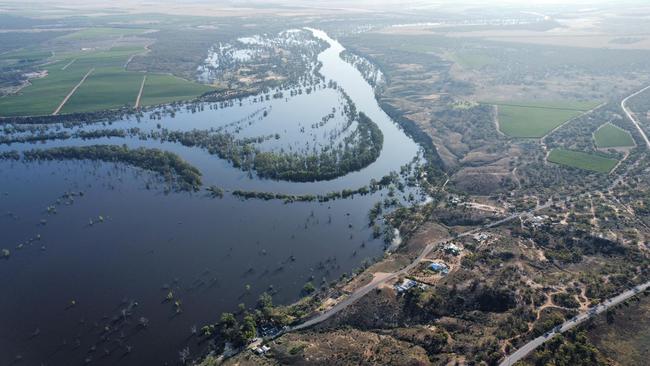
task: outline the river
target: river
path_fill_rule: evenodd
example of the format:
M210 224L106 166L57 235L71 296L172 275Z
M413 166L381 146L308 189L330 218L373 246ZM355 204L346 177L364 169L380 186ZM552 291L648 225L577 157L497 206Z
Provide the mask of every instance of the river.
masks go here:
M365 260L381 256L386 246L381 239L373 239L367 213L374 203L388 197L386 189L370 195L321 203L284 203L280 201L241 200L228 194L222 199L212 199L203 192L169 192L154 174L120 164L82 161L42 162L0 161L0 248L10 249L10 258L0 260L0 364L80 365L88 362L100 365L178 364L178 351L187 347L194 356L204 351L208 345L192 335L191 329L216 321L222 312L236 310L239 303L253 309L261 292L272 291L275 304L298 300L305 282L312 281L316 285L331 282L358 267ZM322 76L337 82L356 104L358 110L367 114L382 129L385 144L378 160L363 169L329 181L301 183L260 179L203 150L170 143L133 137L117 138L50 140L40 144L23 143L0 146L0 151L92 144L125 144L132 147L155 147L175 152L202 171L205 185L215 184L228 190L238 189L288 193L322 193L363 186L413 160L419 149L379 107L372 88L354 67L339 58L344 47L321 31L312 30L313 34L331 45L319 55ZM172 117L129 119L77 127L70 130L137 127L144 131L219 128L240 120L244 136L279 131L284 148L300 149L304 139L316 144L344 122L337 116L328 127L309 128L334 108L340 111L342 100L336 90L320 86L311 92L279 99L250 97L224 108L209 108L196 112L181 110ZM175 301L164 301L170 290ZM142 327L140 318L146 318L148 326Z

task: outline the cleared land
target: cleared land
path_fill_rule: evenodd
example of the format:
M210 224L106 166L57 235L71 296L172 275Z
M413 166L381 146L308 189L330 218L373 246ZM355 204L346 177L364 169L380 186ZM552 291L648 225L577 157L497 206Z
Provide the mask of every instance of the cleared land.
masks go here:
M578 168L597 172L608 173L615 167L618 162L616 159L607 158L587 153L576 151L561 149L553 149L548 156L548 161L559 164Z
M565 122L576 117L594 107L598 103L588 102L543 102L539 103L519 102L490 102L485 104L490 104L497 105L498 111L499 129L504 133L512 137L527 138L538 138L542 137Z
M629 132L622 129L610 123L606 123L599 128L594 134L594 139L597 147L601 148L620 147L630 147L635 146L635 142Z

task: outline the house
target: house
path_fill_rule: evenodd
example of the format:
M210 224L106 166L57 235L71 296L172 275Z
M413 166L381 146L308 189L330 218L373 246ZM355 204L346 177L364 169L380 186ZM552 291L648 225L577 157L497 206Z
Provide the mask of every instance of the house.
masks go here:
M460 254L461 250L461 248L456 245L452 243L448 243L450 244L445 245L444 250L447 254L451 254L455 256Z
M258 334L265 338L270 337L277 335L280 331L281 330L276 327L268 325L263 325L258 328Z
M481 242L482 242L488 239L489 238L489 234L484 232L480 232L473 235L473 237L476 241Z
M528 222L530 222L533 227L538 227L545 223L549 218L550 217L546 215L542 215L540 216L534 216L529 218Z
M401 284L395 286L395 288L398 293L402 293L409 290L410 289L417 285L417 282L409 279L405 279Z
M442 274L445 275L449 273L449 269L447 265L445 263L439 262L433 262L427 267L431 270Z
M267 345L263 345L261 346L256 347L252 350L258 355L263 355L269 351L270 351L271 348Z

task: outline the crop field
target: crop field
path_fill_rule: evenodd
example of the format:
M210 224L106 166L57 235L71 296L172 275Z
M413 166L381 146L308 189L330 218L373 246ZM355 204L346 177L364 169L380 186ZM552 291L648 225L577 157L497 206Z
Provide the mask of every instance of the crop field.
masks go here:
M543 102L539 103L521 102L489 102L485 104L497 105L498 109L498 115L499 127L502 132L512 137L525 138L538 138L542 137L565 122L576 117L594 107L597 103L591 102Z
M597 147L601 148L620 147L630 147L635 146L635 142L629 132L618 127L610 123L606 123L599 128L594 134L594 139Z
M140 35L148 31L147 29L125 28L103 28L98 27L94 28L90 28L84 29L59 37L59 39L66 40L93 40L124 36L135 35Z
M462 67L470 69L479 69L487 65L494 65L499 61L486 55L479 52L473 51L466 51L460 50L455 52L451 56L454 62L458 63Z
M135 102L143 75L136 72L126 72L120 68L105 67L100 69L96 69L90 77L85 81L68 101L63 108L61 114L76 112L88 112L96 110L113 109L123 106L133 106Z
M192 82L186 80L172 75L162 74L148 74L144 88L141 103L143 105L154 105L166 103L176 100L187 100L214 89L205 85Z
M618 162L617 160L583 152L561 149L553 149L548 156L548 161L554 163L602 173L608 173L615 167Z
M77 52L57 55L55 60L50 59L50 63L42 67L47 70L47 77L32 80L30 85L22 89L19 93L0 98L0 116L43 115L51 114L80 81L89 70L95 70L79 87L65 104L60 113L68 113L87 112L119 108L123 106L134 106L144 74L139 72L125 70L125 65L131 56L145 51L142 47L116 47L109 50ZM142 98L142 105L160 104L180 100L187 100L199 96L213 88L166 74L149 74ZM35 53L36 58L42 55Z

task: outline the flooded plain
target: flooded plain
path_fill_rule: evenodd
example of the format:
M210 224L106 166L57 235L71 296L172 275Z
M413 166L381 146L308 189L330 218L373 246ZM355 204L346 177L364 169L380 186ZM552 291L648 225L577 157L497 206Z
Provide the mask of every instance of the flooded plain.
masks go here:
M280 200L242 200L228 193L235 189L293 194L323 194L344 189L356 189L397 170L417 156L419 149L378 106L373 90L358 70L338 57L344 47L321 31L313 30L313 35L331 45L319 55L323 82L283 91L283 97L268 97L278 91L233 101L203 105L198 109L182 108L172 113L151 110L143 117L70 127L54 125L42 126L41 132L66 131L70 133L108 129L139 130L119 137L49 139L38 143L16 143L0 145L0 152L102 144L157 148L175 153L201 171L204 186L215 185L226 190L224 198L212 198L203 190L198 192L170 191L156 174L117 163L82 161L58 161L36 162L0 160L0 248L10 250L8 258L0 260L0 364L69 365L95 364L110 365L178 364L178 352L187 346L194 356L209 347L194 336L194 329L217 320L222 312L235 311L240 302L253 309L261 292L271 292L275 303L287 303L297 300L306 281L323 286L360 266L364 261L381 256L386 246L382 239L374 239L367 220L370 208L389 194L387 188L372 194L325 202L284 203ZM220 130L235 134L240 138L277 135L259 144L262 150L308 152L338 141L353 129L341 113L347 103L342 91L379 126L385 138L379 159L362 169L332 180L311 182L293 182L262 179L203 149L151 138L156 131ZM181 311L165 297L172 291ZM31 133L11 131L13 137ZM335 81L339 88L332 88L329 80Z

